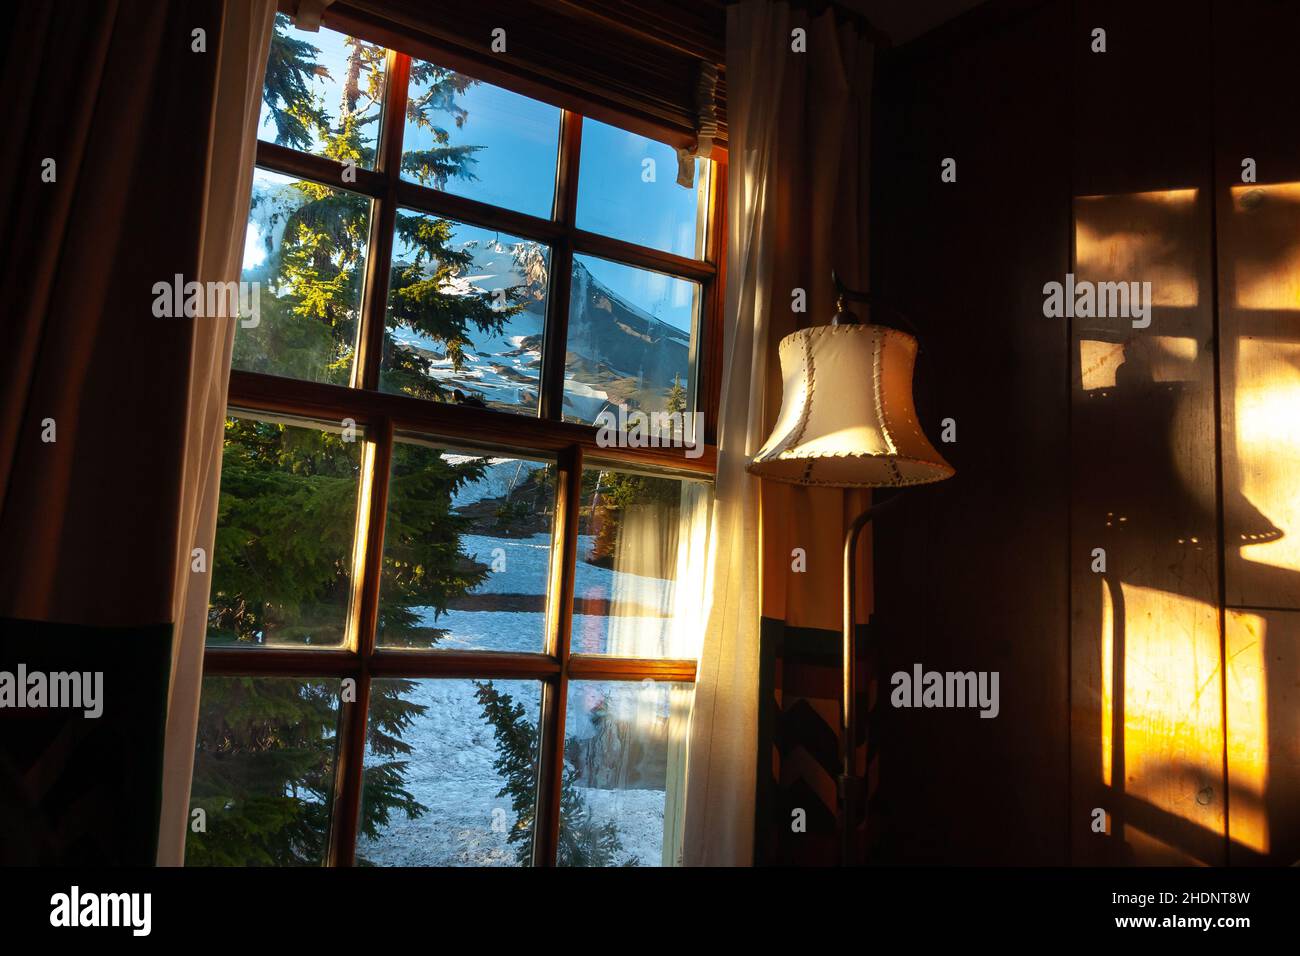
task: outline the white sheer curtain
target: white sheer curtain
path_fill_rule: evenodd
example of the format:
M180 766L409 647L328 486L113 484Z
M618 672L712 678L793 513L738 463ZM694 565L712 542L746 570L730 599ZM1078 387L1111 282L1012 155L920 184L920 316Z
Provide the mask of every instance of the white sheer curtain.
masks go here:
M688 747L682 862L687 865L748 865L752 863L757 744L760 587L758 484L744 469L765 438L764 404L770 311L777 298L770 289L778 210L773 185L777 148L781 136L780 109L790 38L788 5L763 2L745 2L728 8L727 66L729 110L728 233L724 373L718 426L719 458L713 506L708 516L708 543L698 576L707 605Z
M180 533L177 542L173 619L176 623L164 755L163 799L157 864L182 865L188 818L188 805L201 686L202 664L220 480L223 429L235 320L211 318L197 321L191 354L187 441L182 480ZM261 91L276 9L275 0L230 0L225 6L221 33L204 212L200 273L200 282L239 280L253 171ZM205 572L192 571L192 551L203 548Z
M612 555L612 579L610 583L607 652L615 656L690 659L698 656L703 622L700 612L706 600L701 575L709 528L708 515L712 497L709 483L693 480L656 479L676 486L669 500L648 500L623 509L619 515L617 536Z
M621 511L614 551L608 627L608 652L616 656L690 659L699 656L707 594L704 572L707 563L713 490L707 482L685 480L664 500L657 495ZM692 692L691 684L659 685L646 682L617 687L618 711L628 739L637 741L644 753L664 752L664 819L660 865L674 865L682 860L684 797Z
M619 508L608 592L608 614L589 620L586 626L605 630L607 651L613 656L688 659L698 656L704 623L705 587L703 571L710 528L711 485L700 480L653 479L638 500ZM611 807L619 814L625 791L656 783L661 753L663 757L664 821L659 864L672 866L681 860L686 760L692 693L692 685L645 682L608 685L605 705L619 731L621 747L603 749L600 759L613 793ZM607 596L597 587L588 596Z

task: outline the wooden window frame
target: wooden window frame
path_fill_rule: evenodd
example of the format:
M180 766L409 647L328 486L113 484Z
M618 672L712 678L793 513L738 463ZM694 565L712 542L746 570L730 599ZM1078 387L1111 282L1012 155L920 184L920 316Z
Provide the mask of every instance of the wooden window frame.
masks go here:
M356 537L364 542L345 649L205 647L203 676L351 677L356 681L356 701L342 702L326 866L354 866L362 793L366 731L372 677L529 679L542 683L542 701L533 866L555 866L560 824L565 714L570 680L695 682L695 660L621 658L571 653L569 640L577 559L578 506L583 463L654 471L666 476L712 480L716 469L716 423L721 373L726 177L725 154L715 157L709 190L703 259L691 259L578 229L576 215L583 115L562 108L553 219L543 219L435 190L400 178L400 161L412 54L396 50L391 37L383 38L388 51L385 97L374 170L355 169L355 181L345 181L343 164L259 140L256 157L257 167L357 193L371 199L371 223L352 385L341 386L232 369L227 405L248 412L338 423L350 417L366 435ZM471 447L547 454L556 462L556 496L543 653L385 649L376 644L389 475L395 435L401 431ZM539 408L536 416L429 401L378 390L396 211L398 206L547 243L550 255ZM700 312L696 320L694 409L704 414L703 453L691 459L682 448L601 448L595 426L561 420L571 271L574 254L590 254L701 283ZM440 62L435 51L421 44L416 55Z

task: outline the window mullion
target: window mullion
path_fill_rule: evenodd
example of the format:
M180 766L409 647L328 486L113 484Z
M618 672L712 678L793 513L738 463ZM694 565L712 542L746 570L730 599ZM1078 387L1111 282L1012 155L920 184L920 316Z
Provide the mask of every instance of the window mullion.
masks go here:
M582 116L565 110L562 115L560 153L556 176L554 217L564 230L552 248L543 349L543 363L539 414L542 419L560 420L563 416L564 374L567 350L567 333L573 254L573 237L576 214L579 164L581 146Z
M446 218L481 228L507 232L520 238L552 245L565 230L554 220L538 218L530 215L433 188L408 180L403 180L396 186L398 202L404 207L440 218Z
M706 254L716 267L715 275L706 283L703 314L700 318L696 365L698 370L694 408L703 415L704 435L696 437L712 447L717 441L720 410L725 315L728 167L720 162L713 165L710 187L709 233Z
M424 400L401 394L373 392L323 383L289 379L262 373L232 370L229 394L230 406L295 417L324 418L337 422L348 415L360 422L378 422L391 417L399 428L418 432L453 443L485 444L542 454L555 453L575 443L603 461L619 462L691 476L713 478L717 451L706 444L698 457L687 457L682 448L637 448L601 447L597 441L599 430L593 425L574 422L552 422L509 413Z
M708 261L691 259L668 252L638 245L596 233L575 229L573 233L573 244L576 252L595 256L615 262L652 270L674 277L703 282L707 281L715 275L715 267Z
M390 50L385 96L375 168L386 183L385 198L372 201L372 223L368 247L368 258L358 336L358 355L354 367L354 383L371 390L378 388L386 318L386 303L390 277L396 214L397 185L400 179L402 147L410 72L410 57Z
M388 187L383 177L377 172L359 167L352 169L330 158L300 151L260 139L256 145L255 165L260 168L295 178L322 184L375 198L384 194ZM348 181L343 177L355 173L355 181Z
M578 542L579 505L582 469L582 449L575 445L558 457L556 519L548 589L547 648L559 661L559 673L544 683L537 805L534 821L534 866L555 866L558 847L564 764L564 731L566 716L571 625Z
M359 609L354 618L354 644L358 657L356 676L355 701L344 703L339 745L339 770L336 777L333 830L329 861L336 866L350 866L354 864L362 794L366 731L371 689L370 661L376 646L389 480L393 449L394 431L391 419L384 419L373 439L373 453L367 456L369 473L362 477L370 490L365 504L364 525L358 526L357 535L364 541L358 568L353 571L360 574Z
M695 683L697 671L697 661L690 659L656 658L624 658L593 654L570 654L566 673L570 680L597 681L640 681L649 680L662 683Z

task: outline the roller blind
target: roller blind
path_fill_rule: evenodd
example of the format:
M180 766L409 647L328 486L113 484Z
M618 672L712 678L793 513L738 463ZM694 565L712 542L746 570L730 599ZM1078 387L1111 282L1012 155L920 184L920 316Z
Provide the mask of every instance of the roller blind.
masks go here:
M692 146L711 95L718 128L713 140L725 147L725 5L723 0L575 0L513 0L508 4L470 0L336 0L325 8L322 23L335 29L352 30L385 44L499 84L508 85L528 95L665 140L675 146ZM311 0L290 0L281 7L291 14Z

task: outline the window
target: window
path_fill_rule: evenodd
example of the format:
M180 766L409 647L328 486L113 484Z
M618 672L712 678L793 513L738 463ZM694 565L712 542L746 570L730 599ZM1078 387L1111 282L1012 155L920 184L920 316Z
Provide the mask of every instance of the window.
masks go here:
M697 160L693 184L680 186L675 152L664 144L474 78L438 62L436 51L391 51L353 35L344 14L326 14L328 29L305 34L280 15L268 64L242 279L259 284L258 311L241 322L235 338L187 856L190 865L657 865L675 860L701 583L693 572L694 534L710 494L715 456L706 426L703 453L601 440L602 412L700 412L708 425L717 392L721 164Z

